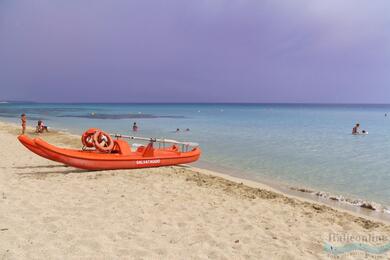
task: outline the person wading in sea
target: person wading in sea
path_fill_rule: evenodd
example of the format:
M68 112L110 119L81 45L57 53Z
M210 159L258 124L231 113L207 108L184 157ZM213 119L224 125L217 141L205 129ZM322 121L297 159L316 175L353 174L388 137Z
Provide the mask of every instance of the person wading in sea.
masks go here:
M135 121L133 124L133 132L137 132L138 131L138 127Z
M354 135L356 135L360 133L359 131L360 125L358 122L355 126L354 128L353 126L352 133Z

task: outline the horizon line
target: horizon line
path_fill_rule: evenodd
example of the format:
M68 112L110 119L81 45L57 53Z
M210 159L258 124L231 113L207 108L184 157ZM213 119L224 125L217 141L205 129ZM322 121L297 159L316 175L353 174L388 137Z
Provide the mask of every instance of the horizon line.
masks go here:
M61 102L57 101L39 101L19 100L21 101L15 100L7 100L1 101L0 99L0 103L14 103L47 104L136 104L162 104L160 105L169 104L183 104L181 105L190 104L208 104L243 105L247 104L250 105L266 105L270 104L283 105L390 105L390 103L376 103L354 102L348 102L344 103L336 102L107 102L103 101L89 102L90 101L84 102L79 102L65 101Z

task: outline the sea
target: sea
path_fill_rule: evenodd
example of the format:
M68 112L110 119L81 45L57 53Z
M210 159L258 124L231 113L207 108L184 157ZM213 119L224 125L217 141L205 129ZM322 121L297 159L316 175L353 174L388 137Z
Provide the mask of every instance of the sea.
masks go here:
M166 138L199 143L203 151L201 159L196 165L214 170L218 169L234 176L261 182L270 182L293 187L300 187L358 199L368 200L390 206L390 105L328 104L109 104L87 103L83 104L15 103L0 103L0 120L16 123L20 123L20 114L27 113L28 125L35 126L37 120L43 120L50 128L80 134L93 126L109 132L148 137ZM361 123L361 129L367 130L368 134L355 136L350 133L355 123ZM132 126L135 121L140 129L137 133L132 133Z

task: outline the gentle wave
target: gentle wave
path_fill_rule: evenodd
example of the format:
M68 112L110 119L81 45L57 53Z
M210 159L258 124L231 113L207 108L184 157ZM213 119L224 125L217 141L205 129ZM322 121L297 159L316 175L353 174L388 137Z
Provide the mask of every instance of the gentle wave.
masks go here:
M326 200L334 201L345 204L370 210L376 211L381 213L390 214L390 208L384 205L371 201L360 199L354 199L346 197L341 195L337 195L326 192L320 191L314 191L309 189L296 187L290 187L291 190L313 195Z

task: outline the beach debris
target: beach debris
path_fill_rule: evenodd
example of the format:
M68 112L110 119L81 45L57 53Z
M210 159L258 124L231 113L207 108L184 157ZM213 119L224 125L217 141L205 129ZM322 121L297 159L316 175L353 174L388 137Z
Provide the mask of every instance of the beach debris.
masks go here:
M371 203L365 202L359 207L368 209L372 210L376 210L376 209Z
M235 243L239 243L239 240L235 240Z
M304 188L290 187L291 190L293 190L306 193L313 193L314 191Z
M7 231L9 229L7 228L1 228L0 231Z
M370 220L365 219L361 217L359 217L355 219L354 222L360 224L363 228L368 229L376 228L380 226L380 224L376 222L374 222Z
M315 205L312 205L313 208L318 211L322 211L324 209L319 205L313 204Z

